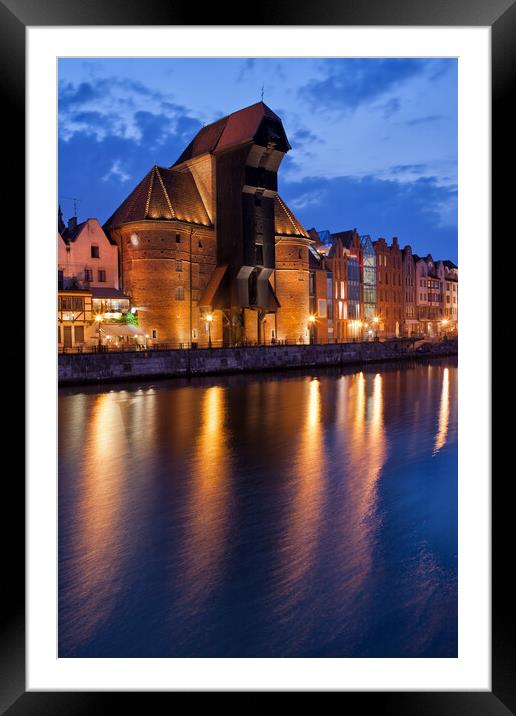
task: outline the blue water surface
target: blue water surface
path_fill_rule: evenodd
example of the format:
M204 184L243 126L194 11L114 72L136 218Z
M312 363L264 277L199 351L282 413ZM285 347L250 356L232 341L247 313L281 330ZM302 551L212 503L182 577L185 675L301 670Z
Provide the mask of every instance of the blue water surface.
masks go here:
M457 657L457 362L454 358L353 369L221 377L60 390L59 400L59 657Z

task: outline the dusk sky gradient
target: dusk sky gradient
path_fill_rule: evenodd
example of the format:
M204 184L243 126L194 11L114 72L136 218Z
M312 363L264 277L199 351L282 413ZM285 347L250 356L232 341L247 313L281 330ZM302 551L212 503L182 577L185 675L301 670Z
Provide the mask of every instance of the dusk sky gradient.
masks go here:
M154 164L171 166L201 126L260 100L264 85L264 102L281 117L292 148L279 170L279 192L307 229L313 227L338 231L356 228L360 234L399 238L400 245L410 244L416 253L457 261L457 63L456 59L273 59L77 59L59 60L59 115L58 196L66 221L73 213L73 197L78 197L78 220L96 216L103 224Z

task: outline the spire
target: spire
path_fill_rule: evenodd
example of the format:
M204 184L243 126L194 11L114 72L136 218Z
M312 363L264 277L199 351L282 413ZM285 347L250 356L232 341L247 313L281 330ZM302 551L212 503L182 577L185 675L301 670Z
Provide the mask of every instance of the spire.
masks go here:
M64 219L63 221L63 216L60 204L58 206L58 231L61 235L62 234L65 228Z

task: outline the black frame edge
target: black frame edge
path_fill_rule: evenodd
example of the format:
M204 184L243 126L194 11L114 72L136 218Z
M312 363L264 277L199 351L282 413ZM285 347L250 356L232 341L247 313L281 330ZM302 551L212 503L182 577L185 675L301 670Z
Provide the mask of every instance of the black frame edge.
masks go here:
M492 134L493 138L492 239L508 227L513 201L513 182L506 182L507 170L512 170L511 153L508 149L514 124L510 108L516 63L516 4L501 0L487 4L477 0L452 0L447 5L419 0L408 6L406 0L372 1L346 5L333 1L307 8L308 1L298 6L287 2L280 12L266 1L264 15L258 15L263 24L436 25L492 25ZM405 715L501 716L516 712L515 648L513 607L507 581L507 546L514 542L512 508L507 483L493 482L493 524L492 563L493 578L492 663L492 692L343 692L344 705L351 709L367 705L379 713ZM93 0L85 4L77 0L52 0L44 5L36 0L6 0L0 3L0 79L4 102L9 108L9 142L19 147L14 169L17 186L23 186L25 179L25 116L24 112L25 62L25 26L81 24L196 24L187 11L172 14L170 4L164 0L150 0L142 6L134 0ZM9 525L4 540L10 589L3 591L7 602L0 629L0 713L66 715L88 713L111 713L122 696L129 696L132 706L158 706L164 695L170 709L170 693L25 692L25 609L24 576L25 536L23 527L25 512L25 489L22 481L9 485L9 512L16 518L16 526ZM12 192L9 209L13 232L24 233L25 198L21 192ZM510 436L507 428L493 435L493 455L502 450ZM496 409L500 389L494 380L493 415ZM211 22L208 14L203 24L238 24L220 21L220 15ZM500 300L497 286L493 281L493 305ZM493 313L493 333L497 329L499 317ZM246 24L245 18L238 15L239 24Z

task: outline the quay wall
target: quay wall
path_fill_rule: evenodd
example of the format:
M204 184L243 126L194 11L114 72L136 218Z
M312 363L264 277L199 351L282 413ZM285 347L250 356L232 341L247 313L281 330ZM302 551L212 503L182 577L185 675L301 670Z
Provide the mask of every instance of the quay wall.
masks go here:
M115 382L121 380L163 378L230 373L251 372L367 363L393 360L414 359L457 354L457 339L426 345L425 350L421 352L414 349L414 344L401 339L384 342L366 342L314 345L288 345L186 350L153 350L137 352L87 353L67 353L58 355L58 381L60 385L88 383Z

